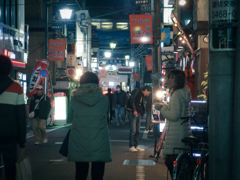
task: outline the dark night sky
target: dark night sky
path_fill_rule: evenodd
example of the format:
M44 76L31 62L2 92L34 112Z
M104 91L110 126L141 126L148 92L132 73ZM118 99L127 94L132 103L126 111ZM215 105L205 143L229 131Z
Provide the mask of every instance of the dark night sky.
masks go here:
M89 7L100 7L98 8L103 7L123 7L124 5L123 0L87 0L86 2L86 6Z

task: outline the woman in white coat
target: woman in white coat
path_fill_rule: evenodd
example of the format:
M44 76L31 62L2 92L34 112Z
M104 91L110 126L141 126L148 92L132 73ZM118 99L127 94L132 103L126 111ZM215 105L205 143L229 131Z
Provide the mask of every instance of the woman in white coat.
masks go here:
M186 85L185 75L183 71L176 69L174 69L169 72L167 85L168 85L170 96L170 101L168 105L163 103L157 103L154 107L160 111L163 117L167 119L166 124L167 131L164 145L163 154L166 156L165 163L169 170L172 177L173 167L173 162L176 158L179 152L174 152L173 149L176 148L187 148L184 143L181 142L181 138L191 136L190 121L188 121L182 124L183 121L181 117L189 116L189 104L191 100L191 96L190 89Z

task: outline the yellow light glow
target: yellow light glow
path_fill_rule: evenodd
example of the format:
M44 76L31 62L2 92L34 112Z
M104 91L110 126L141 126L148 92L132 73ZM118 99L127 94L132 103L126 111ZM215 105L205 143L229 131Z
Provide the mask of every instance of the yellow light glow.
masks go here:
M136 31L140 31L141 29L141 27L140 26L136 26L134 30Z

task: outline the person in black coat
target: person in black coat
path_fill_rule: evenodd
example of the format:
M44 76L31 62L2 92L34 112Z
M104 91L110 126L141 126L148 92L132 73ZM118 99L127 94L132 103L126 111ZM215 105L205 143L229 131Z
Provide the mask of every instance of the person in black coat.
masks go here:
M23 90L19 83L13 81L9 76L12 69L12 64L9 58L0 54L0 154L2 154L4 163L5 176L6 180L14 180L16 176L17 149L23 150L25 148L26 136L26 112L24 98Z
M31 100L30 105L30 112L34 111L35 113L35 115L33 119L33 132L35 139L36 140L35 145L37 145L41 144L41 135L43 139L43 143L45 143L49 140L47 139L46 126L46 121L49 115L51 108L50 98L43 93L43 88L41 85L37 85L36 88L36 93Z
M152 87L150 86L144 86L142 89L138 88L133 91L130 98L128 102L127 109L129 113L128 114L130 131L129 136L129 151L132 152L140 151L144 151L145 150L139 147L138 146L138 138L140 131L140 126L141 120L140 122L140 117L144 115L145 111L144 105L143 104L143 100L144 96L149 96L152 90Z
M112 124L113 118L112 120L113 115L112 104L113 94L111 93L112 89L110 88L108 88L108 93L104 95L108 96L109 102L109 110L108 119L108 123L111 122ZM109 117L110 114L110 119Z

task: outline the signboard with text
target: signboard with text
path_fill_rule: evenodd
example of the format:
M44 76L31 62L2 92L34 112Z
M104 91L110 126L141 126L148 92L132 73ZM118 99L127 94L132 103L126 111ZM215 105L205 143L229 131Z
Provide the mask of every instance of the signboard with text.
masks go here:
M146 63L147 71L152 71L152 56L146 56Z
M134 44L153 44L153 39L152 22L152 15L148 14L149 15L144 15L140 14L142 15L129 15L130 29L131 39L131 43Z
M74 77L75 73L75 69L76 57L75 55L70 55L72 54L68 55L70 54L67 55L66 66L66 76L69 77Z
M104 69L101 70L100 69L98 74L99 78L106 78L107 74L107 71Z
M228 27L230 26L223 23L227 23L231 24L237 21L237 5L238 1L236 0L213 0L210 4L210 23L215 27L210 30L210 50L215 51L229 51L234 50L236 49L237 31L237 27Z
M140 78L139 73L134 73L132 74L133 76L134 81L140 82Z
M66 42L65 40L57 39L49 39L48 48L48 60L51 61L64 61L65 56Z

